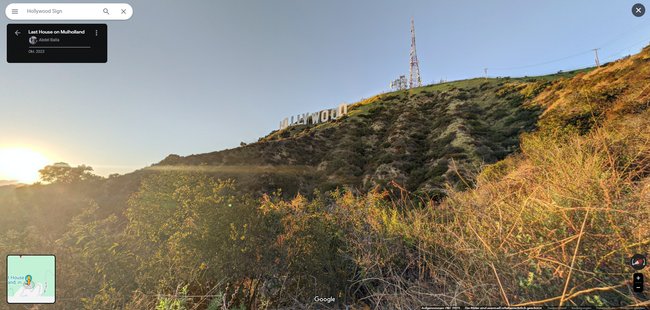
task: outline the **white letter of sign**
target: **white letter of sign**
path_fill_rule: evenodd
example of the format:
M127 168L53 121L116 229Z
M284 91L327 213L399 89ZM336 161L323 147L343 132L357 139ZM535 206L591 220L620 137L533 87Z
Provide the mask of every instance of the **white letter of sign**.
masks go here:
M318 112L314 112L316 113L312 113L310 117L311 119L311 124L318 124L320 121L320 113Z
M321 122L327 122L329 119L329 110L324 110L320 112L320 116Z
M348 111L348 105L344 103L343 103L339 105L338 110L338 117L345 115L347 115Z
M336 120L340 115L337 114L337 109L330 109L330 116L332 120Z

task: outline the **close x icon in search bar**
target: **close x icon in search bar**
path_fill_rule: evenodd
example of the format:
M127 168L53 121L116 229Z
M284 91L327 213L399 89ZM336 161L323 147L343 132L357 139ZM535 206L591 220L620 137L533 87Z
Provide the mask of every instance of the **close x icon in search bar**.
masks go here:
M123 3L12 3L7 6L5 10L6 16L12 20L126 20L130 19L133 14L133 9L129 4Z

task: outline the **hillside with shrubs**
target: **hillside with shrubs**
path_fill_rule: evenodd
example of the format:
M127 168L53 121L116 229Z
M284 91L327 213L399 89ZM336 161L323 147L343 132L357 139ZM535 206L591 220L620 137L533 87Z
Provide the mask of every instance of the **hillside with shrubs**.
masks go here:
M390 182L397 182L409 191L437 199L445 195L449 184L458 189L467 187L466 181L479 171L481 164L496 162L519 149L519 134L534 130L537 117L542 111L541 107L525 103L536 94L553 84L551 82L577 73L573 72L542 77L517 79L477 79L431 85L415 89L382 94L351 105L348 115L334 121L313 126L299 125L274 132L254 143L234 149L183 157L171 155L154 167L155 170L196 171L210 172L220 177L236 179L243 188L265 193L281 188L285 193L309 195L315 190L327 191L342 187L363 192L378 188L386 188Z
M171 156L154 166L125 176L96 177L84 166L64 172L44 168L44 178L51 183L17 187L0 187L0 205L3 209L0 249L2 253L54 253L57 258L57 306L68 309L384 309L412 309L427 305L594 306L650 306L647 296L631 292L631 270L626 261L634 253L648 253L650 237L650 48L641 53L591 70L531 78L474 79L385 94L356 103L346 118L312 127L299 126L275 132L253 144L231 150L185 157Z

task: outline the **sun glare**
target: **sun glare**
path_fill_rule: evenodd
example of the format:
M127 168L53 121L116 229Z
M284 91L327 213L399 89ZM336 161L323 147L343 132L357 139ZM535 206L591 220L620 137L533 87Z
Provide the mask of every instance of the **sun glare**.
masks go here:
M0 149L0 180L15 181L22 183L30 184L39 180L39 172L37 172L51 162L41 153L25 148L8 148L6 149Z

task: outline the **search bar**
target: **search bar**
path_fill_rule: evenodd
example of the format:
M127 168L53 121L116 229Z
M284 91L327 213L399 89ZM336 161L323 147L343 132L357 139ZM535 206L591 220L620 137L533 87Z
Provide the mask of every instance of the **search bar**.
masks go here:
M129 4L123 3L12 3L7 6L5 12L6 16L12 20L128 20L133 15L133 9Z

